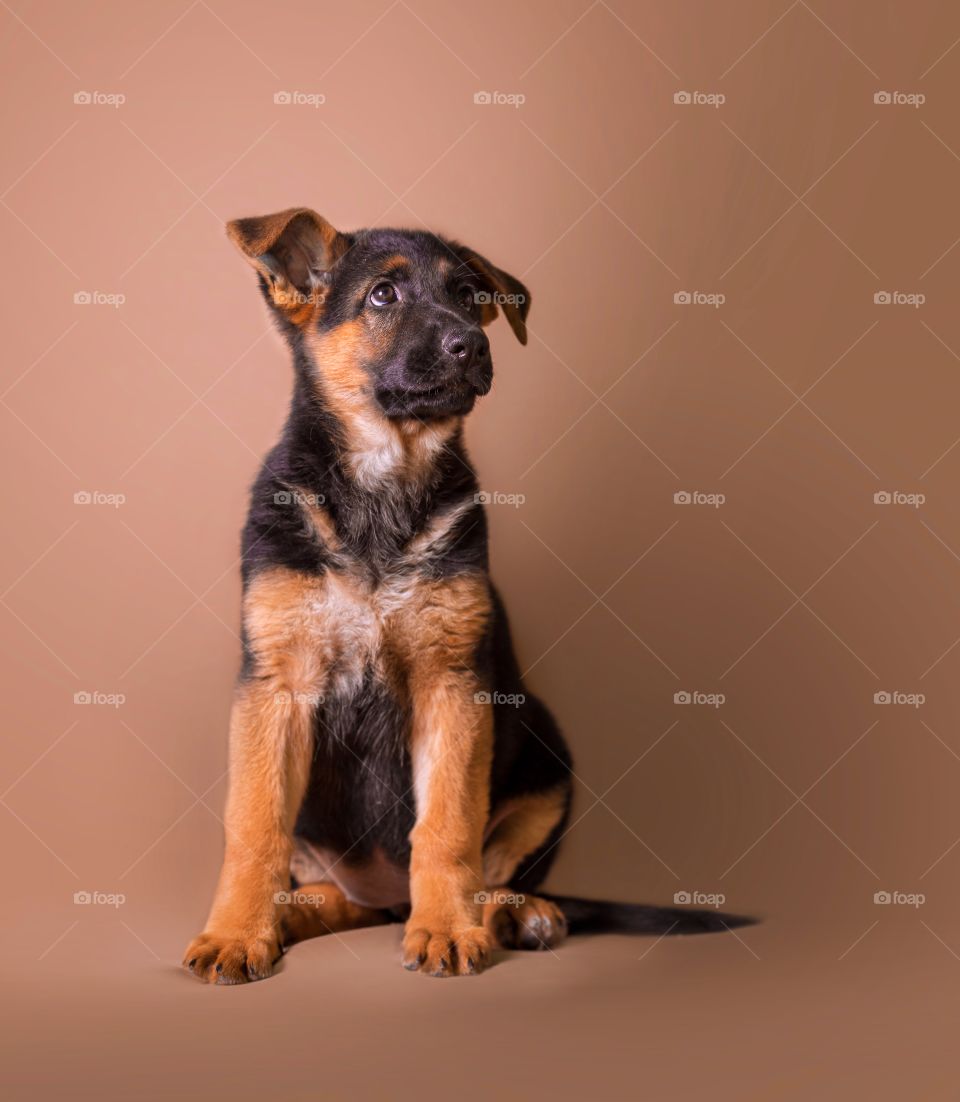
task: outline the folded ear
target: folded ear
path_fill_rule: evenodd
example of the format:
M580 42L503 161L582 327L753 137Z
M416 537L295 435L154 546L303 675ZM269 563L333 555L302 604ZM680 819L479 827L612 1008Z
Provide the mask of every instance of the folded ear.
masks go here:
M502 309L514 333L522 345L527 343L526 319L530 308L530 293L521 281L491 264L487 259L471 249L462 248L458 251L463 263L479 276L489 299L481 304L481 318L484 325L490 324L497 317L497 305Z
M288 312L321 304L330 281L330 272L336 262L349 248L349 240L332 227L324 218L309 208L293 208L270 215L233 220L227 224L227 233L262 278L274 305Z

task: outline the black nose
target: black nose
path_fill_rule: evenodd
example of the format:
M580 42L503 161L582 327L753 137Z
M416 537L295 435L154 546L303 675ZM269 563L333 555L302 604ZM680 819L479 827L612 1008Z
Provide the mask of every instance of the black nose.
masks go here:
M469 330L454 330L447 333L442 340L442 348L446 359L460 367L466 369L484 361L489 353L489 343L485 334L477 328Z

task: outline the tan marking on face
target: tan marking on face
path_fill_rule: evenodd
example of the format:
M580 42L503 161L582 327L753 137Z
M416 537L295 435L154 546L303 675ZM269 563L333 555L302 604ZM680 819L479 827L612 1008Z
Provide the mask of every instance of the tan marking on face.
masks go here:
M410 259L406 256L400 253L389 256L382 264L382 271L389 273L398 269L411 270L412 266Z

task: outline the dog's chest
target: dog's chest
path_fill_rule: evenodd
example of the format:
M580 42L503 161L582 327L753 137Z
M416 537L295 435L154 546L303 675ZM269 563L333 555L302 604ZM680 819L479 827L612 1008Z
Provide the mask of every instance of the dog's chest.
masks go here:
M371 672L381 681L395 681L402 670L403 658L409 647L409 633L418 606L423 604L423 585L416 575L405 572L374 580L358 571L339 572L330 571L304 610L313 647L328 657L327 690L333 694L348 693L358 687L367 673Z

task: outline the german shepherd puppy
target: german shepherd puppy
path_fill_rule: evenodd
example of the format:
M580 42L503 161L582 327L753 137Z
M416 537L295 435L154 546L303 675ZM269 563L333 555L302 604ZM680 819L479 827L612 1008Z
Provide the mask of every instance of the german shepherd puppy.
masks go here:
M571 758L553 717L522 683L503 606L488 574L487 527L478 482L463 445L463 419L492 385L491 353L484 329L502 310L517 339L526 344L527 287L471 249L428 233L386 230L340 233L313 210L301 208L230 222L227 233L257 272L261 291L293 353L295 384L287 425L256 480L243 539L243 661L230 722L230 775L224 864L206 929L188 947L183 964L209 982L236 984L269 976L285 945L321 934L405 919L402 965L437 977L478 973L488 964L492 947L535 949L557 946L568 930L685 932L721 929L745 920L707 913L535 895L564 833L571 801Z

